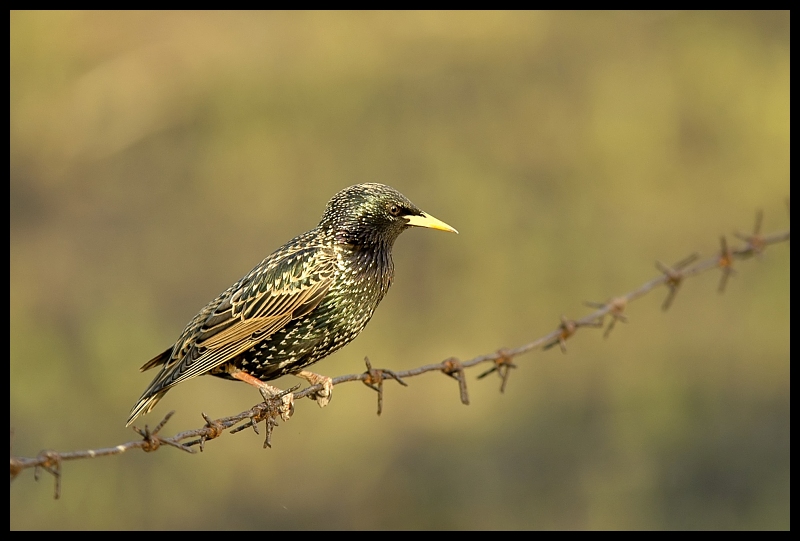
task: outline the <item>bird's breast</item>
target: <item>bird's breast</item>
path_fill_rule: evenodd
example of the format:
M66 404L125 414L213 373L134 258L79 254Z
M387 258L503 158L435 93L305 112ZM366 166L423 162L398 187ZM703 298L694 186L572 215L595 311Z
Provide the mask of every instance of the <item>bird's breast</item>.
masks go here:
M394 270L390 252L383 251L357 250L344 250L337 255L337 275L334 279L330 294L341 297L340 302L360 315L367 314L367 320L371 315L375 308L384 297L392 282Z

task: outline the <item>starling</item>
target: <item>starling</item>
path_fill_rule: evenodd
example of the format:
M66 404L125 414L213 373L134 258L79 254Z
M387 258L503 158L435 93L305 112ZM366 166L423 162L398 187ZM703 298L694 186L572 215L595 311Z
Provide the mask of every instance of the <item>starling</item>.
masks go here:
M310 372L306 368L349 343L364 329L392 282L394 270L391 252L395 240L407 227L414 226L457 232L454 228L423 212L395 189L382 184L366 183L349 187L336 194L329 202L317 227L289 241L206 306L190 321L174 345L142 366L142 371L157 367L161 370L131 410L127 426L141 414L149 412L171 387L204 373L257 386L265 397L281 396L283 417L287 420L293 408L293 396L265 383L290 373L324 388L314 396L321 408L329 402L332 390L331 378Z

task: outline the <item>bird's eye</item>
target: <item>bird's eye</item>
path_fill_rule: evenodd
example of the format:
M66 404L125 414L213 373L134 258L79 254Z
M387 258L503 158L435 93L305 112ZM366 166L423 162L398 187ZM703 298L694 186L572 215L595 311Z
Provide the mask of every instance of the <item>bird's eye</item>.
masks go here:
M390 205L389 210L390 214L394 216L399 216L401 212L401 210L399 206L395 205Z

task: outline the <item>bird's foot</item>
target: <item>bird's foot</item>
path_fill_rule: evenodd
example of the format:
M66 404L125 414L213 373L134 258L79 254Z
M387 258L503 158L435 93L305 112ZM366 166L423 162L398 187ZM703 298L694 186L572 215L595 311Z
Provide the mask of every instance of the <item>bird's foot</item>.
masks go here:
M314 393L311 397L316 400L320 408L327 406L332 397L332 391L333 387L332 378L304 370L295 374L295 375L306 380L312 385L322 385L322 389Z
M267 404L276 403L279 415L284 421L288 421L294 412L294 397L292 391L283 391L273 386L266 384L258 387L261 394Z
M287 422L294 412L294 398L292 390L284 391L278 388L268 384L249 374L239 369L234 369L229 372L232 377L245 382L258 388L262 396L267 404L277 402L277 407L280 417Z

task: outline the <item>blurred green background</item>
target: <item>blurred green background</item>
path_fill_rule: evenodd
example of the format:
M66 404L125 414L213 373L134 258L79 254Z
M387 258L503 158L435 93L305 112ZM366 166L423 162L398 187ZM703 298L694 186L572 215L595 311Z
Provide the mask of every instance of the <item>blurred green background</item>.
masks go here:
M574 13L291 13L10 12L10 411L12 453L31 457L45 447L64 451L116 445L136 437L124 424L128 411L152 377L137 368L172 343L195 312L285 241L315 225L329 197L350 183L381 182L394 186L423 209L459 229L460 236L421 230L407 231L395 245L396 281L371 323L357 340L314 368L332 376L362 371L365 354L376 366L401 370L455 356L464 359L525 343L555 328L562 313L574 318L589 312L581 303L625 293L656 275L654 260L672 263L695 251L712 256L721 234L751 230L757 208L765 210L765 232L788 228L790 123L790 16L788 12ZM723 296L717 293L717 272L686 282L669 312L660 312L665 289L636 302L608 340L590 329L570 341L567 356L554 349L522 356L503 395L496 377L476 381L480 369L469 372L470 407L459 404L456 382L437 373L411 379L409 389L387 382L383 416L375 416L375 393L357 383L337 387L330 408L300 400L294 419L277 427L270 451L251 430L216 440L196 457L168 449L65 464L61 500L55 501L49 475L36 484L28 470L11 484L10 528L80 529L551 528L784 529L790 525L789 249L785 243L742 265ZM201 411L217 417L238 413L259 401L258 393L244 384L202 377L174 389L142 423L156 424L168 410L177 409L166 434L201 426ZM292 377L277 381L286 388L300 381Z

